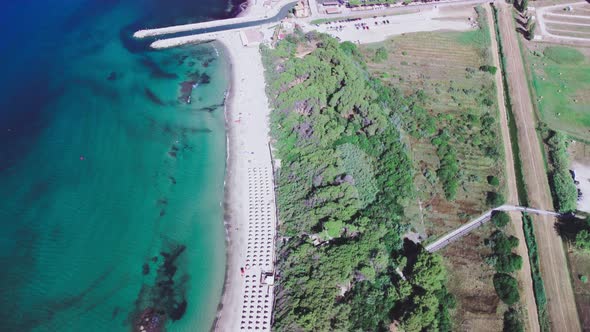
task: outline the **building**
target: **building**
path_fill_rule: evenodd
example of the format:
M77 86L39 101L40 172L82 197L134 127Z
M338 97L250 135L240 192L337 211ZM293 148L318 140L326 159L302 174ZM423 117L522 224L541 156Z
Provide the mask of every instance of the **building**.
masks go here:
M335 1L329 0L330 1L326 1L321 4L325 7L329 7L340 6L341 3L339 1Z
M338 7L329 7L325 9L326 14L340 14L342 12L340 8Z
M308 0L302 0L298 1L294 8L294 13L295 17L299 18L308 17L311 15L310 10L309 3L308 5Z
M260 30L254 29L248 29L250 30L246 30L240 31L240 36L243 46L249 47L250 46L257 46L261 44L264 40L264 35Z

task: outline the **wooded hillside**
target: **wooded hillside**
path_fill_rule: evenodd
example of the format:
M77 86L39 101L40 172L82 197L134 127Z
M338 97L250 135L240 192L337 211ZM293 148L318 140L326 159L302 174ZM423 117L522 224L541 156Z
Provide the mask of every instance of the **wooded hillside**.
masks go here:
M315 331L386 330L394 322L406 331L437 330L451 330L448 312L455 302L445 289L446 275L440 256L430 254L403 241L402 237L408 226L400 223L404 207L414 194L413 169L398 112L406 112L413 107L412 97L404 97L394 86L388 85L369 75L364 62L355 45L347 42L341 43L325 35L295 33L279 43L275 49L263 48L269 95L272 104L271 127L275 157L281 165L277 178L280 227L279 236L278 281L274 328L280 331Z

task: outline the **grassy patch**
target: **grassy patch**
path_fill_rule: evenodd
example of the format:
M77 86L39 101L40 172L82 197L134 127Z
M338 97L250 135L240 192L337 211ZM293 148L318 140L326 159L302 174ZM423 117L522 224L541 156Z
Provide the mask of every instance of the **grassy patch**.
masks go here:
M310 24L315 25L319 25L325 23L338 21L347 18L341 17L337 17L335 18L330 18L316 19L311 21Z
M542 121L548 124L553 129L562 131L582 140L590 141L590 93L590 61L579 50L568 47L541 47L529 53L526 59L530 66L532 84L536 102Z
M554 62L560 64L577 64L582 63L585 59L584 55L579 51L575 49L569 47L557 46L546 47L543 52L544 56L550 59Z

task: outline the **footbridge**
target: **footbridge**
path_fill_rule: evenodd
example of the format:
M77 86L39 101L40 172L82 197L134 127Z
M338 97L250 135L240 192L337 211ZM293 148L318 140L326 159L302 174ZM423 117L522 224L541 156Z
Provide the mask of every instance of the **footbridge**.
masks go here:
M426 246L426 250L430 252L435 252L445 247L449 244L468 234L475 229L479 227L491 219L493 212L498 211L503 211L508 212L513 211L517 211L541 215L545 215L557 217L561 216L561 214L553 211L542 210L528 207L509 205L503 205L487 211L477 218L446 234L438 239L434 242Z

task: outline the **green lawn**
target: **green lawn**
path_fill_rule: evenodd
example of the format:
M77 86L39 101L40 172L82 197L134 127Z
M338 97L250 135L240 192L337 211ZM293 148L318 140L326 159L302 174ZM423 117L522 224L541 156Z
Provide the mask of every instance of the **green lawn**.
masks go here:
M547 47L541 51L537 51L529 56L536 103L543 121L553 128L564 131L573 136L586 141L590 141L590 59L574 48L564 47Z

